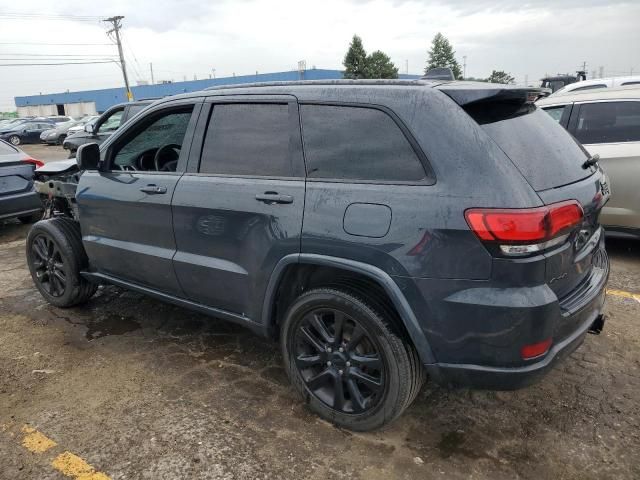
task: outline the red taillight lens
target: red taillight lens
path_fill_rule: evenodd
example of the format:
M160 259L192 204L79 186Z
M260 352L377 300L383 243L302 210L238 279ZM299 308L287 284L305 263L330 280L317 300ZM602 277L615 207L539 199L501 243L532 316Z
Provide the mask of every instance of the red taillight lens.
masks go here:
M39 168L43 166L44 166L44 162L31 158L27 158L22 160L23 163L28 163L34 165L35 168Z
M465 212L465 217L472 231L482 240L510 244L521 244L545 242L568 231L580 223L583 217L583 210L577 201L573 200L529 209L470 209Z
M547 353L552 343L552 339L550 338L543 341L534 344L526 345L521 348L521 355L522 359L526 360L538 357Z

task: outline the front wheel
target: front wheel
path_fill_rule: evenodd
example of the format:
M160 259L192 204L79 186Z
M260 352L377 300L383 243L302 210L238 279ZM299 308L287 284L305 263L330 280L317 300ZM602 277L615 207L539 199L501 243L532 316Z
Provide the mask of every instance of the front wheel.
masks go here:
M8 140L12 145L16 146L21 144L21 138L17 135L11 135Z
M366 431L379 428L399 416L413 401L424 381L424 372L414 348L393 331L390 324L377 310L374 303L345 291L329 288L320 288L304 293L289 308L282 327L281 344L286 370L294 386L305 399L313 411L323 418L342 427L359 431Z
M89 282L80 275L81 271L87 267L88 262L86 254L82 245L80 229L76 221L63 217L56 217L51 219L40 221L33 225L28 235L26 245L26 252L29 270L35 285L45 299L50 303L59 307L68 307L85 302L96 292L97 285Z

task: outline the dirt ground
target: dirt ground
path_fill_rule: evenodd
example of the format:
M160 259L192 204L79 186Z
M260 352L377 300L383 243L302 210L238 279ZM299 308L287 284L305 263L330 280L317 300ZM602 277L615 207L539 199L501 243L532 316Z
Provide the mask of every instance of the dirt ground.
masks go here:
M61 147L63 146L58 146L43 144L27 144L19 146L21 149L34 158L42 161L46 163L52 161L63 160L68 158L69 152Z
M287 383L277 345L253 335L247 330L113 287L102 287L86 306L63 310L47 305L33 286L24 259L24 240L29 227L11 221L0 227L0 478L5 479L206 479L431 479L638 479L640 470L640 301L617 294L607 298L607 324L601 336L588 336L583 346L537 385L515 392L448 390L427 383L417 400L400 419L382 431L360 435L338 429L311 415ZM610 288L626 292L640 293L640 250L636 242L609 242L612 270ZM85 477L77 464L95 468Z

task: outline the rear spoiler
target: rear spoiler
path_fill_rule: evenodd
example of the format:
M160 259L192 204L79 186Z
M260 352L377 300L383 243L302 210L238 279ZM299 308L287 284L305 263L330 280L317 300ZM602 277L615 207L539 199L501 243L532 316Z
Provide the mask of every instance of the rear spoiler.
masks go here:
M524 87L478 82L453 82L451 83L444 83L435 87L436 89L440 90L455 101L460 106L465 107L473 104L486 103L529 104L533 103L539 98L545 96L546 92L542 88L530 87Z

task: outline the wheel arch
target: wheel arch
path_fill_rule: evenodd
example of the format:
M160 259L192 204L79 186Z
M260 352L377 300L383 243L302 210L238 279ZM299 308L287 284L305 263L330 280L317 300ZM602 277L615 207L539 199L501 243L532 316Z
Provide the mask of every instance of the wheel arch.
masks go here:
M409 338L413 343L423 364L435 363L435 359L431 348L406 298L394 280L385 272L379 268L368 264L343 258L314 254L291 254L284 257L278 262L269 279L265 293L262 310L261 322L268 336L275 337L278 331L278 316L277 307L279 300L279 295L282 291L281 286L293 275L294 277L306 267L314 266L321 267L326 267L368 279L380 288L387 296L398 316ZM297 297L300 292L283 292L291 298Z

